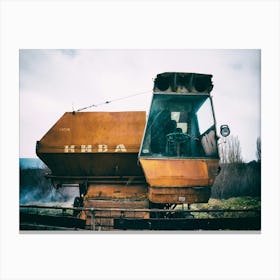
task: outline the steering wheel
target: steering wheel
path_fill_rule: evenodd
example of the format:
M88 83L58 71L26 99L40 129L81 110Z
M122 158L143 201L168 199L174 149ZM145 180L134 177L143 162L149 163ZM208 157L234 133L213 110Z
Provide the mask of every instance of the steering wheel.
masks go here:
M189 134L185 134L181 132L174 132L166 135L167 141L167 143L166 150L168 154L171 154L179 156L181 155L181 151L182 147L181 144L188 142L191 137Z
M166 135L168 141L178 143L183 143L189 140L191 137L190 135L185 133L179 132L172 132L174 133L170 133Z

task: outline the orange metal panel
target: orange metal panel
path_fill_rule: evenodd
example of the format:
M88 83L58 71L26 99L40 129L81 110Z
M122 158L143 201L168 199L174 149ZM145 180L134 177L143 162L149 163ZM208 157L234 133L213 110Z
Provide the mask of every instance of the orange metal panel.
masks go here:
M90 199L131 199L138 200L147 199L147 186L145 185L141 186L141 185L134 186L136 185L129 186L111 185L92 185L88 187L87 195L86 193L85 198L85 200Z
M48 132L44 136L40 141L38 149L38 153L53 152L66 152L70 153L77 152L123 152L125 148L125 152L138 152L144 129L146 116L146 112L79 112L74 114L67 111Z
M140 161L142 167L145 174L146 179L149 185L153 187L183 187L204 186L208 186L212 184L214 179L214 175L209 173L208 166L208 162L210 160L212 169L215 164L218 168L218 160L196 159L145 159L141 158Z
M211 189L208 187L195 188L187 187L171 187L173 188L167 187L149 187L149 191L148 196L150 201L154 203L164 203L179 204L202 203L207 203L211 195Z
M101 200L95 199L85 199L84 202L84 207L95 208L107 208L111 209L115 208L120 209L145 209L149 207L149 202L147 199L145 200L122 199L117 199L113 200L113 199L106 200L100 199ZM98 212L99 211L95 212L98 213Z
M45 135L40 141L39 152L66 152L64 151L72 152L72 148L76 152L87 152L91 149L92 152L97 152L101 151L105 152L117 152L119 146L119 152L122 152L120 144L124 145L127 152L138 152L141 141L146 120L146 112L84 112L74 113L66 112ZM64 148L67 144L68 148Z
M207 165L209 178L209 185L213 185L215 179L219 172L218 169L220 165L219 166L219 161L217 160L208 160L206 161Z
M75 114L68 112L63 115L57 122L43 137L37 144L36 152L38 156L51 170L53 175L86 176L108 176L143 175L142 171L139 165L137 165L137 158L146 120L146 112L80 112Z
M139 164L138 165L137 153L41 153L39 156L46 164L51 170L53 175L70 176L142 176L143 172Z
M113 218L120 218L121 216L125 217L138 218L149 218L150 216L149 212L142 211L140 212L122 212L117 210L113 210L114 208L119 209L145 209L149 207L149 203L148 199L141 200L121 199L117 200L109 199L108 200L102 199L84 199L84 207L89 208L106 208L113 209L110 211L95 211L96 223L101 223L102 227L107 226L113 226ZM80 219L85 219L88 226L91 225L92 219L92 215L91 211L82 211Z

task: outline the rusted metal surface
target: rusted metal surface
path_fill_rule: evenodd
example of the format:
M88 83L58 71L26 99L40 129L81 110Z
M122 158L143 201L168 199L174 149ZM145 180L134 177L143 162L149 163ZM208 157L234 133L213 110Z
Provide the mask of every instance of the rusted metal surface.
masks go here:
M86 220L86 225L89 226L92 224L92 219L94 219L98 222L98 226L102 228L110 226L112 227L114 218L120 217L122 216L126 217L141 218L149 218L149 212L144 211L132 212L127 212L120 210L116 210L121 208L124 209L131 209L135 208L140 209L146 209L149 207L149 203L148 199L137 200L133 199L90 199L86 198L84 201L84 207L89 208L96 209L94 208L104 209L96 213L92 211L82 211L80 218ZM105 209L111 209L109 211Z
M86 176L119 176L124 175L128 176L139 175L143 175L142 169L137 163L137 153L71 153L41 153L39 155L40 159L46 163L48 167L52 170L52 174L60 176L67 175L77 176L81 175Z
M149 207L149 202L147 196L147 185L129 185L129 180L126 185L90 185L85 196L83 200L84 207L89 208L99 208L103 209L110 208L112 209L117 208L126 208L124 209L136 208L140 209ZM97 213L94 217L98 222L98 226L103 227L113 227L113 219L122 215L122 211L113 210L108 211L102 211ZM80 218L85 219L88 226L91 225L92 221L93 215L92 211L82 211ZM126 217L143 218L149 218L149 212L133 212L131 213L127 213Z
M80 112L78 113L65 113L37 144L36 152L39 158L43 160L52 171L53 175L92 176L143 175L141 168L137 163L137 157L145 125L145 112Z
M184 204L199 203L207 203L211 195L211 191L210 187L197 188L189 187L178 187L180 188L174 187L149 187L148 196L150 201L154 203L166 203L179 204L186 203Z
M218 160L212 159L167 159L169 158L164 159L140 158L140 162L145 174L147 181L151 187L184 187L207 186L212 185L214 180L214 176L213 171L209 172L211 165L211 171L215 165L218 170Z
M118 185L89 185L87 193L84 198L85 200L90 199L132 199L136 200L147 199L147 186L145 185L126 185L122 186Z
M87 208L93 208L93 209L97 208L106 210L107 209L112 209L116 208L117 209L121 209L120 211L123 209L144 209L148 208L149 205L148 200L134 200L130 199L122 200L112 200L114 199L108 200L102 200L86 199L84 203L84 207Z
M66 152L73 153L71 146L75 144L74 152L90 152L89 150L85 151L82 151L84 144L88 150L91 144L91 151L94 152L122 152L115 149L121 144L124 144L127 152L138 152L145 124L145 112L90 112L74 113L66 112L40 141L40 146L38 152ZM65 145L69 146L65 150ZM104 151L106 144L107 150ZM99 151L98 148L102 149Z

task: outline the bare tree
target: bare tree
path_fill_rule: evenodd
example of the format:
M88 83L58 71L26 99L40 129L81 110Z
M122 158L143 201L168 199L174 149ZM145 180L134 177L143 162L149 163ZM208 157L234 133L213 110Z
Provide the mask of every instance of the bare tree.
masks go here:
M229 136L226 141L220 144L219 149L220 153L221 163L242 163L243 161L241 153L241 149L240 142L237 136Z
M257 161L260 162L261 160L261 139L259 136L257 139L257 144L256 142L257 149L256 153Z
M237 137L231 136L233 137L228 137L226 142L220 144L221 169L220 173L216 179L212 189L212 197L221 198L227 198L237 196L261 196L261 161L260 163L261 155L261 141L259 137L257 140L257 154L258 162L252 161L248 163L244 163L241 154L241 150L239 141Z

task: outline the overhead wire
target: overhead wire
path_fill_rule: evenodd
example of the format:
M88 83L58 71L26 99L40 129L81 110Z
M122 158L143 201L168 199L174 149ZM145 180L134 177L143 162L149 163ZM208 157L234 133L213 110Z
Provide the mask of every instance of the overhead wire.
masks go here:
M77 112L81 112L82 111L93 107L97 107L102 105L109 104L116 101L122 100L133 97L144 94L151 92L151 90L149 90L147 91L138 93L122 97L110 100L108 100L104 102L96 104L93 104L89 106L85 107L75 110L73 110L73 114Z

